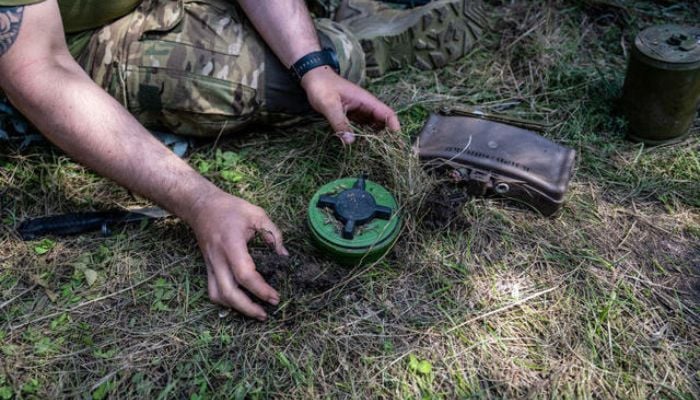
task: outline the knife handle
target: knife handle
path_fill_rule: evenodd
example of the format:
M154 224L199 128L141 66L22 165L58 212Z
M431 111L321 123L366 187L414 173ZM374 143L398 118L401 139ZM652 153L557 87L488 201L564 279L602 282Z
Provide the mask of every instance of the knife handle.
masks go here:
M138 220L138 218L133 218L133 213L122 211L104 211L97 212L70 213L61 215L35 218L23 221L17 229L23 240L32 240L38 237L48 235L64 236L97 231L102 231L105 236L109 234L109 226L119 222L130 222Z

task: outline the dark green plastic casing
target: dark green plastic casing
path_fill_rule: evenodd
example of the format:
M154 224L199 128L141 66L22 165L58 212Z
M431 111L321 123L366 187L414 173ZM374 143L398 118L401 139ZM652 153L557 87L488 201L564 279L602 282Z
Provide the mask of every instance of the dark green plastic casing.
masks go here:
M655 145L679 142L686 138L696 116L700 98L700 28L674 25L662 25L648 28L639 33L632 50L623 91L622 102L624 113L629 123L628 137L633 140Z

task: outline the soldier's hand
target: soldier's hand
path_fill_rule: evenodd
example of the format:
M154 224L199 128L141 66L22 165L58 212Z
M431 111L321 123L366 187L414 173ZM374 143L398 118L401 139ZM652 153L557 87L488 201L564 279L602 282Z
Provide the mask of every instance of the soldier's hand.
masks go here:
M338 137L346 144L351 144L355 139L349 120L360 123L367 124L380 128L387 128L392 131L400 131L400 123L394 111L367 91L341 77L328 67L314 68L303 76L301 83L305 90L311 106L325 117Z
M206 199L199 204L192 225L207 266L209 298L214 302L234 309L248 316L263 321L268 317L261 306L253 302L241 288L245 288L259 299L274 305L278 305L280 298L278 292L266 283L262 277L256 270L255 264L248 251L247 244L257 233L280 255L287 256L289 255L283 244L282 234L262 209L244 200L221 192Z

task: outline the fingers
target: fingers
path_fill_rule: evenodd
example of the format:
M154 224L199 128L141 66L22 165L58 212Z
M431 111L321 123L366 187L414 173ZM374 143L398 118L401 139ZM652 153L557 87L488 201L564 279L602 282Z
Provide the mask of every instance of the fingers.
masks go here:
M280 297L279 294L275 289L268 285L264 279L257 271L253 260L248 252L246 243L230 243L229 246L230 251L227 252L227 258L230 268L237 283L247 289L257 297L262 300L274 305L278 305Z
M251 301L249 297L238 288L232 272L224 258L221 258L215 255L209 255L207 262L210 266L215 279L219 297L215 301L232 308L245 315L262 321L266 320L267 315L261 306ZM212 292L210 287L210 293Z
M354 101L349 102L350 106L349 109L362 119L371 121L377 126L386 128L393 132L398 132L401 128L400 123L396 114L393 110L370 93L363 89L356 87L356 93L354 93Z
M213 302L230 307L249 317L265 320L267 316L263 308L249 298L250 293L262 300L274 305L279 304L280 296L276 290L266 283L263 277L257 271L254 261L248 252L247 243L257 232L261 233L266 242L276 249L277 254L288 256L288 252L284 246L282 233L266 214L264 210L241 199L226 196L227 200L214 204L220 207L211 207L211 213L197 220L194 228L207 265L208 283L208 293Z
M356 138L354 133L350 131L342 131L340 132L336 132L336 136L345 144L349 145L355 142Z
M216 279L211 266L207 264L207 274L208 292L210 299L214 302L218 304L223 304L219 291Z
M394 111L387 106L388 112L387 114L382 116L385 120L386 122L386 126L390 131L394 132L398 132L401 130L401 126L398 117Z
M333 130L344 144L352 144L356 139L346 115L346 113L342 103L339 97L335 97L330 100L324 101L320 106L318 111L327 119Z
M306 90L308 99L313 108L324 116L343 143L350 144L355 141L355 136L348 120L348 112L358 122L368 121L372 125L387 128L392 131L399 131L401 127L395 112L389 107L367 91L335 74L322 69L314 69L305 75L302 81L302 86Z
M267 244L273 248L278 255L288 257L289 253L285 247L284 247L282 234L278 227L265 215L259 227L256 227L257 231L261 234L264 240Z

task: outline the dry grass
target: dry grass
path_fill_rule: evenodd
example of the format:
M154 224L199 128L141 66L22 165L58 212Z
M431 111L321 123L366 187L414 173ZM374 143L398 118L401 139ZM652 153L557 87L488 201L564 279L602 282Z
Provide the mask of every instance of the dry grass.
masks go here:
M265 325L223 313L207 300L202 261L187 227L174 220L139 229L128 229L111 237L86 236L57 240L47 254L36 254L37 242L21 242L12 229L24 216L145 203L79 167L52 149L40 146L25 154L11 152L0 155L0 182L4 189L0 235L0 397L189 398L654 398L688 399L700 397L700 161L697 123L690 141L671 147L651 149L623 141L624 125L613 108L622 82L629 42L640 27L664 21L698 23L700 8L692 2L583 0L540 2L493 2L497 31L459 64L436 72L412 71L392 74L374 83L372 89L401 112L405 135L393 136L371 134L352 148L342 149L321 125L279 132L261 131L221 144L219 149L242 155L233 165L217 161L216 149L206 143L189 158L193 165L212 164L206 175L223 187L265 207L287 236L294 268L315 265L338 276L333 287L299 289L289 282L279 282L285 299ZM566 206L558 218L546 219L506 202L472 199L462 208L457 222L439 231L426 222L424 202L435 182L423 174L410 153L410 143L430 110L456 104L509 108L508 113L550 123L546 136L578 149L579 163ZM315 189L327 180L366 172L399 195L407 219L401 239L390 257L374 265L345 270L314 253L304 225L306 203ZM222 169L239 174L237 183L222 178ZM89 287L84 270L97 271L97 281Z

